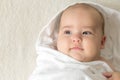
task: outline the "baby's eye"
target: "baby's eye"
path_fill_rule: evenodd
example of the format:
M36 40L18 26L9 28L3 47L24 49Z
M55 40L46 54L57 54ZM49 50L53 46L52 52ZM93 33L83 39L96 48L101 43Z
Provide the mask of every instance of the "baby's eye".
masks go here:
M81 34L86 35L91 35L93 33L89 31L85 31Z
M70 35L71 33L71 31L67 30L65 32L64 30L64 34Z

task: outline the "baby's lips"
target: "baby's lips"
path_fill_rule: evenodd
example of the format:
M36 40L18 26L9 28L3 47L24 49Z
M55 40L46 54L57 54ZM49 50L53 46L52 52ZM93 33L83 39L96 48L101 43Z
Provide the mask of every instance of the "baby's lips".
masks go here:
M70 48L70 50L85 50L83 48L77 47L74 47Z

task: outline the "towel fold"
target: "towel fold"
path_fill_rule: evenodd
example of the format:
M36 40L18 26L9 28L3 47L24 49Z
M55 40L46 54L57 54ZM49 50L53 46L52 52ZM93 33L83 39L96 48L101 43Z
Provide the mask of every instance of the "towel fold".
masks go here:
M101 61L85 62L80 62L64 54L52 49L44 47L39 47L38 51L37 66L30 78L29 80L106 80L106 79L102 74L102 73L107 71L111 72L112 70L106 63Z

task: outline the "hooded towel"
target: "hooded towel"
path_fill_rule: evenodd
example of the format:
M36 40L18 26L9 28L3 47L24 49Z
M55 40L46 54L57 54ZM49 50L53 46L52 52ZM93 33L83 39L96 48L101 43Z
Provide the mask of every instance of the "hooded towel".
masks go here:
M72 58L67 56L60 52L56 50L56 45L55 41L57 38L57 34L60 18L64 9L68 8L66 7L57 13L50 21L41 31L38 38L36 45L36 50L38 55L37 60L37 66L30 78L30 80L98 80L98 79L102 80L106 80L107 79L100 74L103 72L108 71L112 71L109 66L105 63L101 61L94 61L89 63L85 62L82 63ZM120 46L120 31L119 33L120 27L119 28L120 22L120 14L118 11L108 8L96 3L90 2L80 2L82 3L86 3L94 7L100 11L103 15L105 22L105 34L107 37L106 45L104 50L102 50L102 56L106 58L111 61L114 66L115 66L116 70L120 71L120 64L118 64L120 60L120 53L119 55L120 49L119 50Z

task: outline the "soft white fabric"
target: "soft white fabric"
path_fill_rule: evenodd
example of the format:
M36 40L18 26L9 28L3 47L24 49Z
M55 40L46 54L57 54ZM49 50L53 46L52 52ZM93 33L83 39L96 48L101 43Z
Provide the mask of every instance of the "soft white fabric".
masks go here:
M112 71L110 67L104 62L100 61L86 62L80 62L64 54L52 49L44 47L38 47L41 49L38 49L38 51L37 66L31 77L30 76L30 80L108 80L101 74L104 72L108 71Z
M55 50L55 42L57 34L56 33L59 24L59 20L64 9L54 16L51 20L43 29L40 33L39 37L36 44L36 48L38 55L37 62L37 66L34 72L31 76L30 80L99 80L106 80L102 75L101 73L105 71L111 71L111 70L106 63L100 61L96 61L88 63L82 63L75 60ZM120 62L119 64L120 58L120 53L119 55L120 49L120 44L119 39L120 41L119 33L120 27L119 29L120 21L120 13L112 9L108 8L96 3L86 2L83 3L87 3L91 5L97 9L103 14L105 21L105 34L107 37L106 45L104 50L102 50L102 56L106 58L111 61L114 65L116 69L120 71ZM97 76L97 79L96 78Z
M116 70L119 71L120 71L120 62L119 64L120 58L120 34L119 36L120 32L120 12L117 11L106 7L96 3L90 2L88 2L84 1L86 2L80 2L83 3L87 3L99 10L103 15L105 20L105 34L107 37L105 46L105 50L104 48L101 53L102 53L102 56L109 60L114 65ZM52 48L54 48L54 40L57 38L54 36L58 36L56 34L56 28L59 24L59 20L61 16L62 12L65 8L64 9L58 12L50 21L43 29L40 33L39 37L37 41L36 48L38 48L40 46L44 46ZM69 6L68 4L67 8Z

